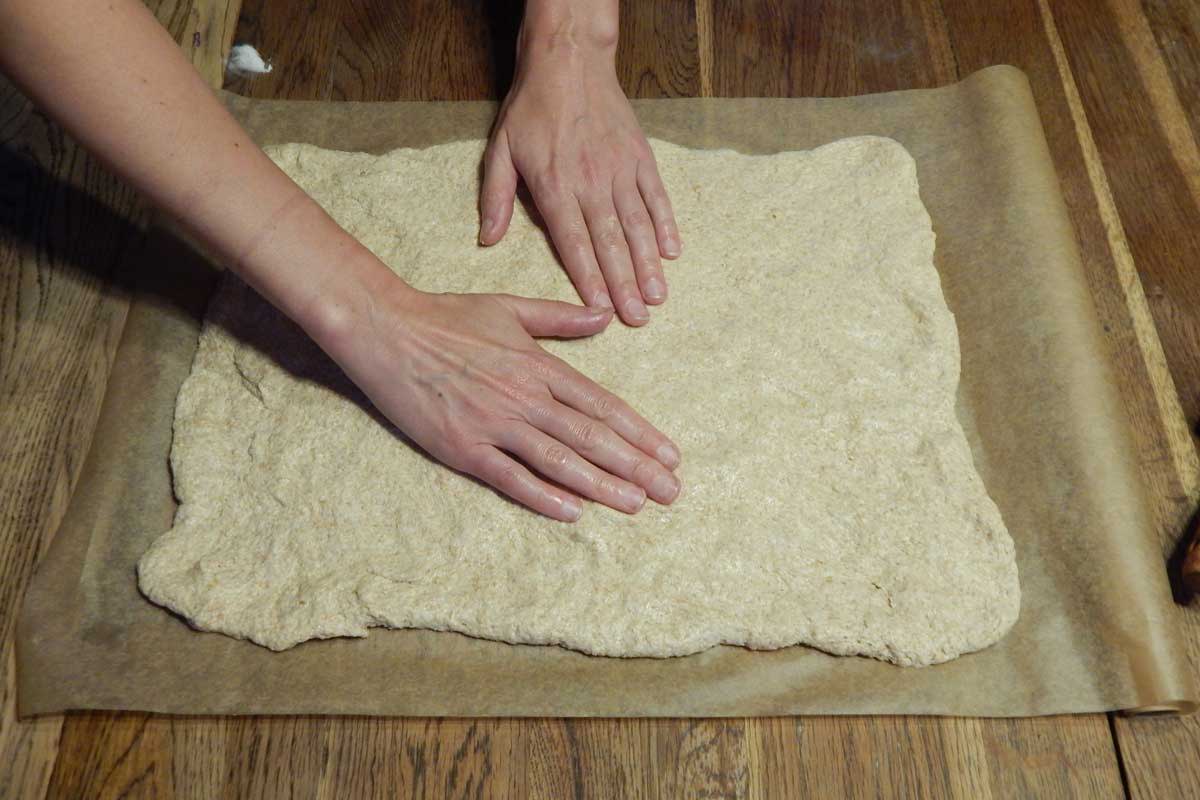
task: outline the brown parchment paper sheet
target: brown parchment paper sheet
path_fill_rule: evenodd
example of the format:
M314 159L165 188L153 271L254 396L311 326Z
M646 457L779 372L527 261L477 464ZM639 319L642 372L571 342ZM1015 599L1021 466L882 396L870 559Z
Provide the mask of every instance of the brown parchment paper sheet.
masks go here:
M959 408L979 469L1015 540L1023 591L1022 616L1008 637L994 647L939 666L911 670L861 658L839 659L802 647L763 653L728 647L670 660L596 658L553 647L514 646L447 633L374 630L366 640L312 641L280 654L216 634L200 633L138 594L133 565L152 540L171 526L174 508L167 460L176 392L188 372L213 273L165 232L153 238L112 373L101 419L69 511L29 591L18 634L19 703L23 715L75 708L134 709L176 713L333 713L385 715L664 716L902 713L1010 716L1150 707L1191 710L1198 696L1172 613L1166 577L1132 452L1132 438L1111 374L1068 219L1026 79L1014 68L994 67L946 88L840 99L692 99L635 103L647 134L697 148L729 147L751 153L810 148L849 135L876 134L895 137L911 151L937 236L936 263L960 333L963 365ZM227 102L261 144L301 141L338 149L379 152L486 136L496 107L489 103L303 103L228 98ZM686 256L667 270L687 270Z

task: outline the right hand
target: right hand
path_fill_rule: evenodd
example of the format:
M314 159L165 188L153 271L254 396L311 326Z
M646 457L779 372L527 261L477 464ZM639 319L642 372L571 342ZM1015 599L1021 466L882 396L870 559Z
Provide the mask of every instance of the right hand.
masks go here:
M532 337L583 337L601 332L612 319L612 309L591 309L560 302L501 295L426 294L398 282L372 300L370 311L326 348L379 409L429 454L455 469L474 476L527 507L560 521L573 522L581 517L583 497L628 513L640 511L647 496L663 505L674 501L681 487L673 471L680 461L677 446L618 398L541 348Z

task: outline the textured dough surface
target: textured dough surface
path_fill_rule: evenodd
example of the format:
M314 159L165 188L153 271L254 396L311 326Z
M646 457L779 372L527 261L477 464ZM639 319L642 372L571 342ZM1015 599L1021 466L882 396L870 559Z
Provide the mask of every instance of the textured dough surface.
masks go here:
M1004 635L1018 615L1019 589L1012 541L980 478L955 411L959 364L957 333L933 264L934 237L909 154L893 140L860 136L808 151L757 157L653 143L685 237L685 257L666 266L672 297L640 331L615 323L597 338L543 344L628 401L682 446L684 494L669 509L650 503L634 517L588 503L582 522L569 526L537 516L419 454L363 404L361 396L297 329L236 279L226 279L210 307L191 374L179 394L171 459L179 507L173 528L154 543L138 565L142 592L200 627L282 650L314 637L365 636L371 626L430 628L515 643L553 644L606 656L677 656L727 643L768 650L803 643L836 654L860 654L911 666L938 662L985 647ZM520 206L504 242L490 250L476 247L477 171L483 142L465 142L375 156L291 144L271 149L272 157L338 220L408 281L423 290L513 293L578 301L543 234Z

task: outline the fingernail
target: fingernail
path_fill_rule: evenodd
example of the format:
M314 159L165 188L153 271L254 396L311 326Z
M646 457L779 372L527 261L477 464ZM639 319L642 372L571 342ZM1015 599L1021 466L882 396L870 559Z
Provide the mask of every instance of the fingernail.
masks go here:
M670 258L677 258L681 253L681 242L677 232L672 228L668 228L665 233L665 240L664 245L665 255Z
M656 451L656 456L659 461L669 468L673 469L679 465L681 459L679 451L673 445L667 444L663 444L658 447Z
M641 323L649 320L649 313L645 306L640 300L634 299L629 299L624 306L625 312L629 319Z
M482 223L480 234L480 242L484 243L484 237L491 233L495 223L494 217L485 217Z
M680 483L674 476L663 474L655 478L652 482L650 489L651 496L658 502L665 504L672 502L679 495Z
M640 510L644 504L646 497L645 493L640 487L632 486L624 486L619 491L619 495L622 503L631 513Z
M646 282L644 289L644 293L647 300L658 302L664 300L666 295L664 283L656 277L650 277Z
M582 514L582 507L580 501L574 497L567 497L560 500L563 514L567 521L574 522L579 520Z
M599 292L593 298L589 305L603 309L612 310L614 307L607 293Z

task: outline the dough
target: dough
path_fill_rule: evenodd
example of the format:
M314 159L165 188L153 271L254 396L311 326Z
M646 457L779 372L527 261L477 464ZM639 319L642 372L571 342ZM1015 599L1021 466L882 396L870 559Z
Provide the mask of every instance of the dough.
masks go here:
M314 637L365 636L371 626L430 628L515 643L553 644L605 656L679 656L726 643L767 650L803 643L834 654L860 654L911 666L940 662L998 641L1018 617L1019 593L1013 543L978 474L955 410L959 365L957 334L933 264L934 238L909 154L893 140L862 136L804 152L754 156L653 143L685 240L685 256L666 267L672 297L640 331L616 323L592 340L544 342L547 348L629 401L681 446L683 495L671 508L649 503L636 517L587 503L582 521L570 526L535 515L415 451L293 325L236 279L226 279L211 305L191 374L179 394L171 459L179 507L173 528L154 543L138 565L140 587L148 598L186 617L193 625L282 650ZM473 141L374 156L286 144L271 156L341 223L416 287L432 291L505 292L578 301L542 233L520 207L504 241L490 250L476 246L478 164L484 143Z

